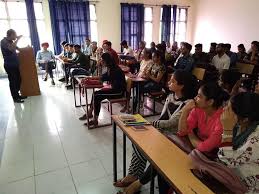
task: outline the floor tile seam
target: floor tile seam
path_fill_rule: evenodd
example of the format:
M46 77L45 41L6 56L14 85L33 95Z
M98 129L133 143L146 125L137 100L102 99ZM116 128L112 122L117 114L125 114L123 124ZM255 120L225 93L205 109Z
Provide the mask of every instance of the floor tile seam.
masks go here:
M15 180L9 181L2 183L0 183L0 186L7 185L21 181L22 181L29 178L33 178L35 176L31 175L33 176L26 176L26 177Z
M35 177L43 175L50 173L51 173L62 170L68 168L68 166L62 166L64 167L56 168L51 170L43 171L45 172L35 173L34 177L35 175Z
M74 178L72 174L72 171L70 167L67 155L66 155L63 143L60 137L60 133L58 129L57 123L56 123L54 119L54 123L56 128L60 143L61 143L61 145L65 158L68 165L69 172L74 186L74 188L76 192L76 194L79 194L78 189L75 182Z

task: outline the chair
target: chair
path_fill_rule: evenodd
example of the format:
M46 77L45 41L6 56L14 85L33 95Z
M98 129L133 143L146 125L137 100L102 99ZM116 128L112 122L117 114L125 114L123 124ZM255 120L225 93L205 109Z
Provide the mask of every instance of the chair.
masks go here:
M238 63L237 62L236 67L239 73L248 75L252 75L254 70L254 68L255 66L251 64L242 63Z
M124 97L116 99L109 99L107 100L108 104L108 110L112 116L113 113L112 104L117 103L125 103L126 109L128 112L129 108L129 104L131 91L132 85L132 80L128 78L126 81L126 91ZM111 124L112 122L112 117L111 119Z
M202 81L204 77L206 70L207 69L196 67L195 67L192 72L193 75L196 76L197 80Z
M38 62L38 66L40 71L42 75L43 76L41 76L43 80L44 77L44 72L46 71L45 66L45 64L39 63ZM58 76L57 69L57 64L55 60L52 62L51 62L53 66L52 70L54 70L57 77L58 77L57 74Z
M152 106L154 107L151 108L147 106L145 106L145 107L153 112L153 113L149 115L144 115L147 116L153 116L161 114L157 112L156 111L156 107L155 105L157 101L160 101L161 103L161 99L162 99L167 95L168 91L168 83L170 80L173 74L167 74L166 79L164 84L164 88L162 89L165 89L158 92L149 92L149 96L148 97L152 99L152 104L153 104Z

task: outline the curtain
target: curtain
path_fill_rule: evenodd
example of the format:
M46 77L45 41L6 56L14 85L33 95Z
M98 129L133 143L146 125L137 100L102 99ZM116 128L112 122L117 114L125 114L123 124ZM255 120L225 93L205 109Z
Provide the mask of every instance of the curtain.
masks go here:
M86 37L90 39L90 17L89 2L81 0L49 0L50 13L51 17L51 22L53 38L54 47L55 53L60 53L62 49L61 48L60 42L64 40L76 44L83 45Z
M144 39L144 5L142 4L133 4L121 3L121 40L126 40L130 46L134 49L138 49L138 43Z
M169 5L163 5L162 8L162 22L161 41L165 41L166 42L170 41L170 37L171 23L171 6Z
M40 50L40 44L39 37L37 29L36 19L35 14L33 0L25 0L28 21L30 34L31 39L31 43L33 47L34 53L36 56L37 51Z
M177 11L177 5L173 5L173 18L172 16L173 22L173 41L175 42L176 27L176 23Z

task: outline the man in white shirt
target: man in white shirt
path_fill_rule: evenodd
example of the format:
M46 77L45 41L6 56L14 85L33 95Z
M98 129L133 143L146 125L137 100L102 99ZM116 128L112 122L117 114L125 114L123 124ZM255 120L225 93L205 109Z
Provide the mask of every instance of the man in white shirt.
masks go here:
M229 69L230 65L230 59L227 55L224 50L224 45L225 44L221 43L217 45L216 49L217 55L214 56L212 60L212 65L213 65L221 72L225 69Z
M133 49L129 46L128 45L126 40L123 40L121 43L121 45L123 49L123 54L128 56L132 56L133 58L134 54Z
M84 51L83 53L88 56L90 56L92 53L92 49L91 42L89 38L86 38L85 42L85 46Z

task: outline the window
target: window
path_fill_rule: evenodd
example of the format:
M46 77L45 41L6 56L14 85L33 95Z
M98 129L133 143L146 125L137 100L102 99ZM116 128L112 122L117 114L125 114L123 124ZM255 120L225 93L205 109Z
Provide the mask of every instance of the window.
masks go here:
M171 8L171 20L170 37L170 42L173 42L175 36L175 41L180 42L182 42L186 40L187 22L187 8L177 8L176 18L175 31L175 35L174 33L174 29L173 12L173 8ZM161 8L160 20L160 24L159 39L161 43L162 19L162 13L163 9Z
M150 7L145 7L144 12L144 41L145 41L148 48L150 48L150 44L152 41L152 35L153 25L152 21L153 13L152 15L153 9Z
M97 24L96 9L95 5L94 4L90 4L89 6L90 10L90 21L91 37L92 41L94 41L98 42Z
M34 7L36 20L37 29L39 37L40 43L45 42L49 39L47 34L46 31L45 19L44 16L42 3L34 3Z
M7 2L0 2L0 38L1 39L6 36L6 31L11 28L15 30L16 31L18 35L24 35L18 43L18 47L23 47L31 44L30 36L29 27L27 19L27 15L25 2L18 2L11 1ZM42 3L34 3L35 13L38 30L40 41L45 38L45 25L42 7Z
M176 25L175 36L175 40L178 42L182 42L186 40L187 23L187 8L177 8L176 19Z

